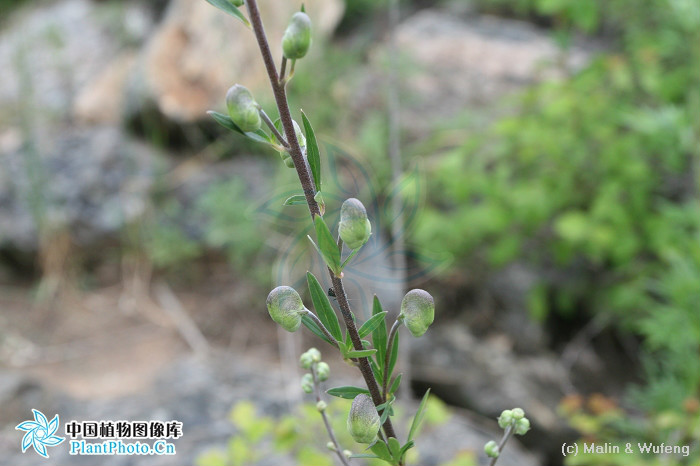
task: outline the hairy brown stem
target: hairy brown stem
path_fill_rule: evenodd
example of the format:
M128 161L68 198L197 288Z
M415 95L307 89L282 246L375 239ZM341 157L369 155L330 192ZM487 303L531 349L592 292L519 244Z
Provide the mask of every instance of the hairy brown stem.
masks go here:
M296 170L313 220L320 212L318 204L314 198L316 193L313 182L297 138L287 100L285 86L280 80L268 42L256 0L247 0L246 4L248 8L250 19L263 59L283 126L290 148L290 154ZM363 348L341 280L329 268L329 273L331 278L338 303L349 335L355 349L362 350ZM359 367L375 405L383 403L380 389L367 358L359 358ZM386 436L397 438L391 421L388 417L383 426ZM295 61L293 61L290 72L290 77L294 69Z
M251 22L262 56L273 92L289 147L289 151L299 178L312 218L321 213L314 197L316 192L301 149L297 138L287 100L285 87L280 82L272 54L266 36L256 0L250 0L246 2L248 8Z

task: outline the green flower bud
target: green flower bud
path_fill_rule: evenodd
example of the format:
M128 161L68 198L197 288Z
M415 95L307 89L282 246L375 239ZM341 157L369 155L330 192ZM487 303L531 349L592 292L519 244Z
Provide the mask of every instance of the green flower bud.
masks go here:
M331 451L336 451L336 448L333 442L329 441L326 445L327 449Z
M313 361L311 356L307 351L300 356L300 364L303 369L310 369L312 365Z
M290 332L294 332L300 327L302 320L302 315L306 309L298 293L292 288L288 286L279 286L272 290L269 294L266 301L268 311L272 319L286 330Z
M485 444L484 450L487 456L491 458L497 458L500 454L497 442L496 442L492 440Z
M434 320L434 301L431 295L427 292L421 289L413 289L406 294L403 299L401 305L401 311L400 315L403 319L404 323L414 337L419 337L423 335Z
M375 440L380 427L380 419L375 406L371 398L365 394L359 394L353 400L347 421L347 427L354 440L359 443L370 444Z
M524 410L520 408L514 408L512 411L512 413L513 419L517 421L518 420L522 419L525 415Z
M252 94L246 87L236 84L229 89L226 96L226 103L229 115L233 121L239 128L245 132L253 132L260 128L261 124L261 118L259 112L259 107Z
M364 205L358 200L354 198L349 198L343 203L341 207L339 229L339 234L344 243L351 249L357 249L367 242L371 234L371 225L368 219Z
M321 361L321 354L319 350L313 347L306 351L310 356L313 362L317 363Z
M508 410L504 410L501 414L498 419L498 423L501 428L504 429L511 425L514 419L513 412L514 411Z
M351 455L352 457L352 453L351 451L346 449L347 450L343 450L343 454L346 458L350 459Z
M327 405L325 401L321 400L317 402L316 407L319 412L324 412L327 407Z
M234 6L239 7L244 5L245 1L243 0L229 0Z
M319 362L317 365L316 369L317 375L319 381L325 381L328 379L330 370L328 364L324 362Z
M282 45L284 56L288 59L299 59L304 57L308 51L312 42L311 31L311 21L308 15L303 12L296 12L293 16L284 34L282 41Z
M305 393L312 393L313 391L313 378L311 374L307 373L302 377L301 381L301 385L302 389Z
M530 422L527 418L524 418L517 420L515 424L515 434L522 435L523 435L529 431L531 426Z

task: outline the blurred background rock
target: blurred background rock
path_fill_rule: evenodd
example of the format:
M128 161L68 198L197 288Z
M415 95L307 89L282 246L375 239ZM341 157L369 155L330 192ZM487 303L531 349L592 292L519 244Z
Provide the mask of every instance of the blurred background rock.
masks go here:
M349 194L372 200L373 237L348 279L357 314L363 319L374 288L392 311L406 287L428 288L437 300L436 324L423 339L415 341L403 363L417 395L429 387L456 411L429 424L419 443L420 465L472 464L495 431L495 418L502 409L521 405L532 421L534 431L508 447L502 464L563 465L559 445L584 437L603 442L650 441L694 445L690 458L668 458L668 464L696 465L700 449L700 198L700 5L691 0L414 0L401 2L395 49L390 46L389 1L306 0L305 5L315 24L311 55L300 63L289 89L292 108L303 107L320 136L331 182L326 195L331 220ZM16 426L33 408L59 413L63 419L180 419L186 435L176 443L178 464L222 465L215 451L246 431L225 415L237 401L252 401L263 421L300 412L295 369L279 365L282 352L293 356L317 340L280 339L262 304L268 289L318 266L298 236L307 219L302 209L280 207L295 185L294 175L268 150L221 131L204 112L222 109L224 92L236 81L248 86L270 114L274 107L253 34L203 1L0 0L0 464L31 464L34 458L20 454ZM392 68L399 78L400 134L407 182L392 185L387 97ZM264 20L276 56L284 26L299 4L283 0L260 1ZM279 432L271 431L258 464L323 464L319 458L286 446L278 451ZM391 200L397 196L403 209L405 251L393 251ZM354 373L329 357L338 379L352 384ZM622 464L623 458L599 454L586 464ZM56 449L56 464L79 464L80 459ZM407 269L397 271L392 252L407 256ZM138 464L166 464L164 459L139 457ZM638 457L635 464L656 464L654 458ZM124 464L115 456L104 464Z

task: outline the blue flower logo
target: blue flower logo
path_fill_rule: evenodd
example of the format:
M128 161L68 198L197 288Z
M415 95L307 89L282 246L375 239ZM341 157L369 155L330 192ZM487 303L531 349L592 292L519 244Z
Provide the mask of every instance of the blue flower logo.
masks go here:
M59 424L59 416L57 415L49 422L45 415L39 411L32 409L34 416L34 421L26 421L21 423L14 428L17 430L21 430L26 432L22 439L21 445L23 454L31 445L39 455L45 458L49 458L46 446L57 446L66 439L54 435L58 428Z

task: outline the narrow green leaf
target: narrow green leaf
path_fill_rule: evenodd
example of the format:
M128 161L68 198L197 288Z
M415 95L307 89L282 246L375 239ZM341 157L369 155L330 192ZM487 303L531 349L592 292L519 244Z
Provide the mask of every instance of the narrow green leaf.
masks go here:
M400 457L401 445L397 439L393 437L389 437L388 440L388 444L389 450L395 462L399 463Z
M307 280L312 301L319 318L336 340L342 341L342 333L337 315L329 301L327 296L317 279L312 273L307 272Z
M393 373L394 368L397 361L399 349L399 332L396 332L394 338L393 346L391 351L391 355L389 363L389 367L386 369L389 376Z
M207 113L218 123L225 128L239 133L245 135L245 132L237 126L229 116L215 111L208 111Z
M264 136L261 135L257 132L245 132L244 135L248 138L254 141L266 144L273 147L277 147L276 144L270 142L269 138L268 138L266 133L263 132Z
M389 416L393 415L393 410L390 403L386 403L386 405L380 417L380 424L383 425ZM379 410L379 406L377 409Z
M371 454L361 453L363 454L354 454L350 455L350 458L354 458L373 459L381 459L379 456Z
M407 443L411 441L416 433L424 417L426 404L430 393L430 389L428 389L425 394L414 417L407 439Z
M345 356L347 358L358 358L367 357L371 356L376 353L377 349L368 349L364 350L356 350L348 351Z
M402 375L400 372L394 379L390 387L389 392L391 394L395 393L397 391L399 387L401 382Z
M387 343L387 330L386 321L382 319L372 333L372 338L373 344L377 351L376 357L379 367L384 371L385 358ZM373 302L373 315L377 315L384 312L377 296L375 294Z
M347 399L354 399L357 395L361 394L365 394L369 395L369 390L360 387L350 386L342 386L329 389L326 393L332 396Z
M313 333L317 336L332 345L332 343L326 336L318 326L311 318L306 315L302 316L302 323Z
M375 379L380 387L382 386L382 377L383 375L381 370L374 359L373 358L369 358L370 365L372 369Z
M386 311L376 314L375 314L362 325L358 331L360 338L364 338L374 331L381 323L384 320L387 313Z
M286 199L283 205L302 205L300 204L306 205L306 199L304 195L294 195Z
M321 191L321 176L320 157L320 153L314 131L308 119L302 110L302 119L307 142L307 157L314 181L315 186L317 191Z
M243 22L247 27L251 27L251 26L248 20L241 11L228 0L205 0L210 4L223 11L229 14Z
M338 246L326 224L322 217L316 216L314 221L318 244L318 248L321 255L328 266L336 276L340 274L341 270L340 266L341 262L340 252Z
M389 462L390 464L394 464L394 461L391 455L387 446L384 442L380 440L374 443L370 448L370 450L383 460Z
M415 442L411 440L406 443L401 449L399 453L399 461L403 460L403 458L406 452L415 445Z

